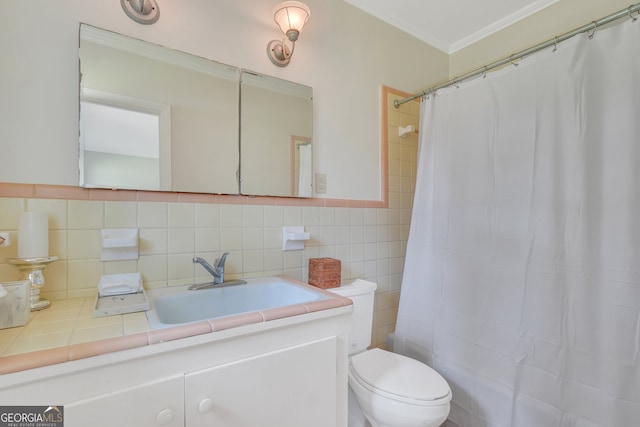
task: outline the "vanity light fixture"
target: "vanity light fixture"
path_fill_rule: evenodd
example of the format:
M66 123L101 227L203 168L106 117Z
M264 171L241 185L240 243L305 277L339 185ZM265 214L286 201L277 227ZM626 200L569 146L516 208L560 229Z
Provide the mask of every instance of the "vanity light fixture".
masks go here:
M283 68L288 65L293 54L296 42L300 33L310 17L310 9L303 3L296 1L286 1L277 5L274 10L274 20L291 43L291 49L285 44L285 40L273 40L268 43L267 48L267 54L272 63Z
M156 0L121 0L121 4L126 14L135 21L142 24L154 24L159 18L159 9Z

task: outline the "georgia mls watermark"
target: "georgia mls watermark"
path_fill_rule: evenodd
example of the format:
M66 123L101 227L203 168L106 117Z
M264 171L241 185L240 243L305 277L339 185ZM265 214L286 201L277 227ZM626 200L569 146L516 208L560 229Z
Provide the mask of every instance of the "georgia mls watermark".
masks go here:
M64 427L64 410L63 406L0 406L0 427Z

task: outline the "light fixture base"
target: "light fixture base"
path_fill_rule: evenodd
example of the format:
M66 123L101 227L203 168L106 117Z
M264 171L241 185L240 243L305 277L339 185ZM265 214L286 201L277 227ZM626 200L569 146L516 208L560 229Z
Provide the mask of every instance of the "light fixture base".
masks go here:
M268 43L267 48L267 54L272 63L277 66L282 67L287 66L290 62L291 57L292 53L290 49L280 40L273 40Z
M159 9L156 0L121 0L121 4L123 9L128 16L135 21L141 24L149 25L155 23L159 18Z

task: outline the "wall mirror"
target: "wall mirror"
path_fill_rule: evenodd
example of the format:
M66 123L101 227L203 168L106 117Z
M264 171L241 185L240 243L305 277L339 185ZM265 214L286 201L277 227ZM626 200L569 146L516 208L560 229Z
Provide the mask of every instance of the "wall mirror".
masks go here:
M240 115L241 155L241 194L299 197L312 197L312 139L313 117L313 91L311 87L264 75L243 69L241 73Z
M238 172L239 166L239 119L238 114L239 92L239 70L234 67L87 25L81 23L80 28L80 165L80 185L86 187L239 194Z
M311 87L240 69L235 67L101 29L85 24L80 24L80 148L79 152L80 186L94 188L154 190L201 193L312 197L312 133L313 107Z

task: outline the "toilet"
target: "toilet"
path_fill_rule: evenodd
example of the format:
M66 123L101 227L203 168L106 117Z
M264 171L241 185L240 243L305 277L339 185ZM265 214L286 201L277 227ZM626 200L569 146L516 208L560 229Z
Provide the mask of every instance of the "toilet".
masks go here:
M377 287L375 283L358 279L351 284L327 290L353 300L353 328L349 336L349 372L348 376L349 390L349 427L436 427L444 423L450 411L451 390L445 379L430 367L414 359L377 348L367 350L371 343L372 323L375 291Z

